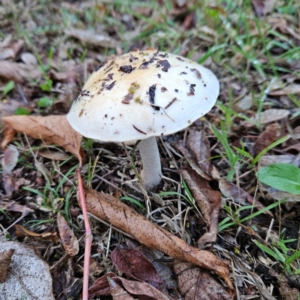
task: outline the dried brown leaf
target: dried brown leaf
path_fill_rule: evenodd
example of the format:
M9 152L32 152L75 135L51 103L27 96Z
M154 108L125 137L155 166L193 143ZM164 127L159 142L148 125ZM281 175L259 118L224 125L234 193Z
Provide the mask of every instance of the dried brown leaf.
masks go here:
M270 13L273 9L274 5L276 1L274 0L251 0L253 6L257 17L261 18L262 17L268 13Z
M60 116L49 116L45 117L37 116L9 116L3 118L5 124L4 137L3 141L1 145L3 147L13 139L13 135L15 131L26 134L32 137L37 139L41 139L45 142L49 144L56 144L64 148L76 156L82 165L83 155L80 145L81 145L82 136L79 134L72 128L67 120L65 115Z
M198 166L210 176L211 174L211 168L212 166L210 158L210 145L206 134L204 130L198 131L194 129L191 128L189 131L189 135L187 143L187 147L190 153L195 156Z
M57 214L57 224L62 244L65 250L69 256L75 256L79 251L79 244L77 239L73 231L68 224L65 219L61 214Z
M233 290L233 286L229 277L228 264L220 259L210 252L202 250L199 250L189 245L179 238L171 234L167 231L152 223L132 209L113 196L97 192L89 188L85 187L86 200L87 210L106 222L128 233L141 243L148 247L161 251L172 257L188 262L213 271L223 278L229 287L229 288ZM79 194L77 194L78 200L79 198Z
M1 254L0 252L0 283L4 283L6 280L7 276L8 268L11 262L11 259L14 253L14 249L10 249L5 251L4 250Z
M6 210L10 211L17 212L27 215L29 213L33 212L35 211L31 209L26 206L18 204L13 201L8 202L0 200L0 206L3 210L7 211Z
M256 155L266 148L266 147L270 145L274 142L280 138L280 132L281 134L280 126L277 122L266 127L265 131L259 136L254 145L254 154Z
M24 45L24 41L22 40L18 40L18 41L8 46L7 44L5 47L1 47L0 45L0 60L5 60L9 58L10 58L14 59L19 52L23 46Z
M2 161L2 171L3 175L11 174L17 163L19 155L18 149L13 145L10 145L5 149L4 154Z
M18 63L7 61L0 61L0 79L4 79L6 81L12 80L16 82L22 83L25 81L40 79L42 75L42 73L39 69L34 66L28 65L22 63Z
M85 30L72 28L68 28L65 32L66 35L73 37L80 40L82 43L91 45L95 46L99 46L107 48L114 48L118 47L120 43L116 40L111 37L108 36L103 34L98 34L95 32L91 30Z
M119 285L110 277L107 277L107 281L108 281L111 293L112 296L114 300L134 300L134 298L128 293Z
M272 96L279 96L295 94L295 95L298 94L299 96L300 92L300 85L298 84L291 84L281 89L269 92L268 94Z
M219 191L216 191L211 188L208 181L197 174L194 170L190 169L185 169L181 171L182 175L193 195L195 200L203 215L206 222L209 227L209 231L201 237L198 241L198 248L203 249L207 245L216 241L218 230L218 222L219 212L221 201L221 195Z
M146 297L146 299L165 300L170 300L170 298L161 292L145 282L134 281L125 279L120 277L116 277L114 278L113 278L116 282L122 284L124 288L129 293L136 296Z
M178 284L179 290L184 299L187 300L232 300L234 297L225 290L220 283L215 280L208 271L199 268L187 263L177 261L174 265L174 269L175 273L178 277Z
M40 155L43 157L53 160L60 161L64 161L71 157L70 156L64 152L58 151L54 151L47 149L43 150L39 150L38 153Z
M263 209L265 206L258 201L258 200L253 198L251 195L241 188L234 184L223 178L219 180L219 187L222 193L225 197L230 198L235 202L243 205L247 205L247 203L253 205L258 209ZM266 213L272 216L271 212L267 211Z
M5 149L4 154L2 161L2 172L3 176L2 178L5 191L7 195L11 195L13 193L15 186L15 181L12 175L12 172L16 165L18 160L19 154L18 150L14 145L10 145Z
M44 240L49 240L55 243L56 245L58 242L57 232L51 232L39 233L33 232L27 229L20 225L16 224L15 227L16 228L15 235L19 238L30 237L39 239Z
M116 277L116 274L110 272L97 279L89 289L89 299L91 299L95 296L103 296L110 295L110 288L107 279L107 277L111 277L112 278Z
M144 281L158 289L162 291L162 285L163 283L156 270L152 263L145 257L143 253L136 249L116 249L111 253L111 258L114 264L118 270L135 279L138 279Z

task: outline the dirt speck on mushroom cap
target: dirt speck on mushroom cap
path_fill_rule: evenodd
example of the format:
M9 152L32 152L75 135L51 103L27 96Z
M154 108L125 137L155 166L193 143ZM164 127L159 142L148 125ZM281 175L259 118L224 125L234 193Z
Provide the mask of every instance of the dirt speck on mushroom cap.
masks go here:
M187 127L194 121L208 112L216 102L219 92L219 83L215 75L208 69L188 59L173 54L151 50L137 51L111 58L98 70L93 73L84 86L79 96L74 102L67 116L72 127L84 136L104 141L117 141L121 142L150 137L171 134ZM149 94L152 86L156 86L155 93ZM132 95L132 99L128 99L128 94ZM133 86L138 87L133 90ZM134 128L139 128L139 131Z

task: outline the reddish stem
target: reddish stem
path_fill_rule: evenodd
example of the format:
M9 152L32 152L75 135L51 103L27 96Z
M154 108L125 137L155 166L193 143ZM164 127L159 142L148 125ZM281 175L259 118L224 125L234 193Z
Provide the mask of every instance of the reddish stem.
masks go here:
M89 275L89 266L90 262L91 248L93 237L92 235L88 217L87 213L85 197L83 185L80 170L81 169L77 168L78 184L80 199L84 220L86 237L85 240L85 244L84 263L83 284L83 288L82 299L84 300L88 300L88 295Z

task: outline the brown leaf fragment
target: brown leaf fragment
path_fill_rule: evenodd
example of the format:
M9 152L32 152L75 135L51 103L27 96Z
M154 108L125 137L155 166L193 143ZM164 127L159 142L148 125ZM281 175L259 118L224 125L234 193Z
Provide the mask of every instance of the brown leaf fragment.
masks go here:
M220 283L214 279L208 271L198 267L196 267L188 263L180 262L178 261L174 263L174 269L175 273L178 277L178 285L180 293L185 300L231 300L235 297L233 295L228 293Z
M255 143L254 148L254 155L256 155L258 154L268 146L280 138L280 132L281 134L280 126L277 122L266 127L265 131L259 136Z
M154 287L159 290L162 290L163 283L156 270L152 263L145 257L143 253L136 249L116 249L111 253L111 258L117 269L123 273L135 279L138 279L146 282Z
M107 48L114 48L118 47L120 43L116 40L109 36L105 35L98 34L95 32L91 30L84 30L72 28L68 28L65 32L66 35L73 37L80 40L82 43L91 45L104 47Z
M10 145L5 149L4 154L2 161L2 171L3 175L11 174L17 163L19 155L18 149L13 145Z
M58 229L62 244L65 250L69 256L75 256L79 251L79 244L77 239L73 231L68 224L65 219L61 214L57 214L57 223Z
M19 153L17 149L14 145L9 145L5 151L4 150L4 155L2 161L2 172L3 176L2 178L5 191L7 195L11 195L13 193L15 186L15 181L12 175L12 172L16 165L18 160L19 154Z
M49 232L39 233L33 232L27 229L20 225L16 224L15 227L16 228L15 235L19 238L30 237L43 240L49 240L55 243L56 245L58 242L57 232Z
M35 211L31 209L26 206L18 204L13 201L8 202L0 200L0 207L5 211L9 211L18 212L27 215L29 213L33 212Z
M17 63L8 61L0 61L0 79L7 81L11 80L20 83L27 81L40 79L42 75L42 73L39 69L34 66L21 63Z
M4 283L6 280L8 270L9 264L10 266L12 256L14 253L14 249L10 249L5 251L4 250L1 254L0 252L0 283Z
M101 219L115 227L124 231L146 246L163 252L172 257L206 268L215 272L225 280L229 288L233 290L233 286L229 277L228 264L210 252L196 249L177 237L171 234L164 229L154 224L123 203L118 199L110 195L99 193L89 188L85 187L85 191L87 210ZM77 193L78 201L79 199L79 193Z
M202 213L204 217L205 221L209 227L209 232L203 236L198 240L198 247L202 249L208 244L213 243L216 241L217 234L218 230L218 222L219 212L221 201L221 195L219 191L216 191L211 188L208 181L200 176L193 170L189 168L190 169L182 169L181 173L193 195L196 202Z
M145 299L166 300L170 300L170 298L152 286L145 282L134 281L125 279L120 277L115 277L114 280L119 283L123 285L124 289L129 293L136 296L139 296L139 299Z
M210 158L210 145L206 134L204 130L199 131L192 129L189 130L189 135L187 143L187 146L190 153L192 153L196 159L196 161L198 165L206 174L210 176L211 174L211 170L212 166Z
M112 278L116 277L116 274L110 272L97 279L89 289L89 299L91 299L96 296L105 296L110 295L110 289L107 277L111 277Z
M258 209L262 209L266 207L258 201L259 200L253 198L251 195L241 188L232 183L225 179L220 179L219 182L219 187L221 191L224 196L233 199L231 200L242 205L247 205L247 203L254 205ZM265 212L271 216L273 216L273 215L270 211Z
M108 281L111 293L112 296L114 300L133 300L134 298L128 293L119 285L110 277L107 277L107 281Z
M259 19L268 13L270 13L273 9L275 2L275 0L251 0L253 6L256 14Z
M4 139L1 145L4 148L13 138L13 133L18 132L26 134L32 137L37 139L41 139L48 144L56 144L64 148L71 153L76 156L81 164L83 159L83 153L81 150L81 144L82 136L79 134L72 128L67 120L65 115L58 116L49 116L45 117L37 116L12 116L4 117L3 120L5 124L4 133Z

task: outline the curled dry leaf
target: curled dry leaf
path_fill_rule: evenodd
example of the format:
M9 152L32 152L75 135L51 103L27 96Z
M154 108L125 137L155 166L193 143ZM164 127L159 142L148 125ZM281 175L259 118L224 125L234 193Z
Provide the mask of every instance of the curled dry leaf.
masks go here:
M171 299L156 289L152 286L144 282L134 281L124 279L111 272L99 278L95 281L93 285L89 290L89 299L91 299L95 296L101 296L113 294L112 293L109 282L109 278L113 280L117 284L120 286L130 294L132 295L144 297L147 299L165 300L169 300Z
M0 78L5 80L6 81L7 81L11 80L17 82L22 83L25 81L41 79L42 73L36 66L28 65L22 63L18 63L7 61L0 61Z
M89 289L89 299L91 299L95 296L101 296L110 295L110 288L107 279L107 277L111 277L113 278L117 275L109 271L109 273L107 273L101 277L97 279Z
M199 131L193 130L195 129L190 129L187 144L189 151L193 153L196 159L196 161L199 167L208 175L210 175L212 166L210 158L210 145L206 134L204 130Z
M111 253L111 258L114 264L118 270L133 278L138 279L144 281L158 289L162 291L162 285L163 283L156 270L152 263L145 257L143 253L136 249L116 249Z
M221 195L219 191L216 191L211 188L208 181L200 176L193 170L189 168L190 169L182 169L181 173L193 195L196 202L200 209L209 228L209 232L203 235L198 241L198 246L200 249L204 248L207 244L216 242L216 240L218 229L218 222L219 212L221 201Z
M41 139L48 144L56 144L64 148L71 153L76 156L81 164L83 159L83 152L80 147L82 138L82 136L75 131L69 124L67 120L65 114L61 116L50 116L46 117L36 116L12 116L4 117L3 120L5 125L4 132L4 138L2 142L1 146L4 147L13 139L15 132L23 133L37 139Z
M65 250L69 256L75 256L79 251L79 244L77 239L73 231L69 226L65 219L62 215L58 214L57 217L57 224L62 244Z
M128 293L119 285L110 277L107 277L107 281L108 281L111 293L112 296L114 300L134 300L134 298Z
M0 252L6 251L12 249L14 250L14 254L12 257L9 269L10 271L5 282L0 285L0 299L23 299L25 295L27 300L34 300L38 299L49 300L54 300L52 292L52 280L49 269L49 266L34 253L34 250L20 243L7 241L0 237Z
M65 31L65 34L80 40L82 43L86 44L108 48L114 48L118 47L120 43L116 40L106 35L101 35L96 33L96 32L89 30L84 30L72 28L69 28L69 29Z
M14 249L10 249L5 251L4 250L1 254L0 252L0 283L4 283L6 280L7 276L8 268L11 262L11 259L14 253Z
M154 224L123 203L118 199L110 195L99 193L89 188L85 187L85 191L87 210L106 222L128 233L141 243L148 247L161 251L174 258L181 260L186 261L201 267L206 268L215 272L225 280L229 288L233 290L233 286L229 276L228 264L210 252L196 249L177 237L171 234L167 231ZM77 196L79 200L79 192Z
M194 300L198 299L205 300L232 300L234 297L225 290L222 285L215 280L209 272L203 269L194 266L188 263L181 262L177 261L174 265L174 269L175 273L178 277L178 285L180 293L185 300Z
M15 235L19 238L30 237L42 240L49 240L55 243L56 245L58 242L57 232L51 232L39 233L33 232L27 229L20 225L16 224L15 227L16 228Z

